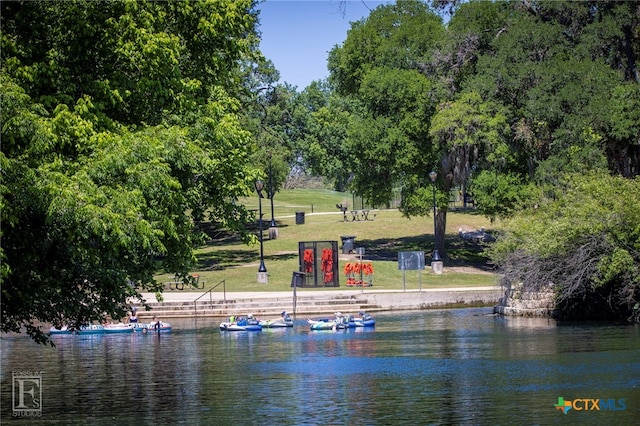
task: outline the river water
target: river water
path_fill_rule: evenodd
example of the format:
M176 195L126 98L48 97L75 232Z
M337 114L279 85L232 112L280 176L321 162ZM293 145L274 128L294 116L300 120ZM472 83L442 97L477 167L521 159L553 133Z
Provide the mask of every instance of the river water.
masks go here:
M303 318L297 318L295 328L245 332L220 332L212 319L173 321L173 333L94 336L55 336L56 348L38 346L23 336L1 336L1 424L61 424L310 425L380 425L589 424L640 424L640 326L610 324L558 324L552 320L492 316L487 308L377 313L375 328L340 331L311 331ZM561 397L572 406L565 414L556 408ZM16 377L34 377L19 384ZM37 417L15 417L18 412ZM25 413L15 407L32 409Z

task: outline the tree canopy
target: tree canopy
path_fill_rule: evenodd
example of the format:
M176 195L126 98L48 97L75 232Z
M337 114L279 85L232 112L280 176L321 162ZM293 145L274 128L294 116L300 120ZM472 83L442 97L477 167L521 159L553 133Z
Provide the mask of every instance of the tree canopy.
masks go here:
M637 111L640 80L636 62L640 49L639 5L635 2L519 2L404 1L377 7L367 18L353 24L343 44L334 48L329 55L330 82L338 93L360 102L364 108L352 114L345 142L352 162L350 189L375 204L382 204L393 195L392 187L400 187L403 195L402 208L407 215L430 214L430 181L427 174L432 170L438 172L438 235L443 237L450 190L472 191L477 200L484 200L479 209L492 218L509 216L517 212L534 190L531 185L552 187L558 184L558 173L606 169L629 178L640 174L640 144ZM451 15L446 25L435 12L445 10ZM444 254L443 241L436 241L437 249Z
M100 318L106 313L117 319L125 315L127 297L139 297L142 290L162 290L152 277L161 269L188 279L195 245L202 241L196 224L204 220L242 231L248 213L233 201L250 192L258 172L248 160L255 141L241 123L239 96L244 92L245 64L262 61L257 45L255 2L248 0L221 2L215 0L195 2L72 1L68 2L1 2L2 48L0 83L2 136L1 171L2 246L0 252L2 267L2 332L25 330L38 341L46 340L38 323L77 326Z
M542 1L467 2L440 0L431 2L404 1L378 7L367 18L353 24L343 44L334 48L329 54L330 81L338 93L359 102L363 108L353 112L344 142L353 166L349 188L373 204L382 204L391 198L394 187L402 189L402 211L409 216L430 214L431 198L429 171L437 171L436 249L443 255L447 208L452 190L472 193L480 211L492 219L514 217L522 222L507 222L508 229L538 219L543 209L534 215L529 211L547 200L562 199L562 208L571 203L574 217L590 216L599 202L628 219L613 224L610 231L595 232L588 226L561 230L598 243L590 270L566 266L581 256L572 250L577 237L549 258L527 250L527 244L534 244L537 233L532 231L519 240L506 237L513 251L522 243L528 257L500 258L508 278L516 281L526 274L515 266L522 260L532 269L554 268L554 282L560 290L562 305L569 316L577 313L577 293L562 290L581 270L587 278L576 285L584 290L592 286L608 289L598 296L612 295L614 316L629 315L637 298L637 280L625 268L637 261L637 232L622 203L640 174L640 117L638 57L640 53L640 4L631 1L601 2ZM536 231L546 230L540 248L550 248L554 216L550 212ZM596 177L594 185L564 177L578 173ZM445 25L434 12L445 12L451 17ZM609 191L605 199L599 199L605 188ZM509 229L519 236L522 231Z

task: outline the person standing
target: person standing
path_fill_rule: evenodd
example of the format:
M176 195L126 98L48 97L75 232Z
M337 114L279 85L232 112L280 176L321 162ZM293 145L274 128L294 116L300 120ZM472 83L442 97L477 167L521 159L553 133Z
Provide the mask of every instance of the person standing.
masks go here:
M159 332L161 327L161 321L156 317L158 316L154 316L152 321L150 324L150 325L154 330Z
M129 317L129 322L132 323L137 323L138 321L137 313L136 311L136 307L132 307L131 314Z

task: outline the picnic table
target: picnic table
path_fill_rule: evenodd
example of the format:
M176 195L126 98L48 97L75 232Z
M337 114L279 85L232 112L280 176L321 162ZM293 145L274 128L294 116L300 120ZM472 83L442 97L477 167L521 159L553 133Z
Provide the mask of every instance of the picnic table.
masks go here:
M352 216L352 221L363 221L372 220L374 219L376 214L374 210L372 219L369 219L369 215L373 211L369 209L362 209L360 210L352 210L350 211Z

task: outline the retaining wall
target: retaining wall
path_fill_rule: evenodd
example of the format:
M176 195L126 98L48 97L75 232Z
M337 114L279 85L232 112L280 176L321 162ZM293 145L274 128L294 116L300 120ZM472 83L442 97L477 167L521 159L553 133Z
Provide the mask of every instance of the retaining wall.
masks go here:
M503 295L499 300L498 304L494 308L494 313L511 316L540 317L552 317L554 313L554 294L551 289L544 291L528 291L524 290L521 284L505 290Z
M471 288L415 290L405 291L379 291L367 289L363 292L356 290L298 291L294 308L292 292L227 293L223 300L220 293L213 294L212 299L200 300L195 307L193 302L200 295L196 293L165 293L163 302L155 301L155 295L148 293L143 295L153 310L147 311L138 308L138 316L145 319L156 314L163 318L190 316L227 316L231 314L245 314L249 312L265 316L285 311L305 315L331 314L337 311L352 311L365 310L369 312L401 310L414 310L443 307L480 306L494 306L498 301L502 292L500 287L473 287ZM132 305L139 306L139 302L133 302Z

